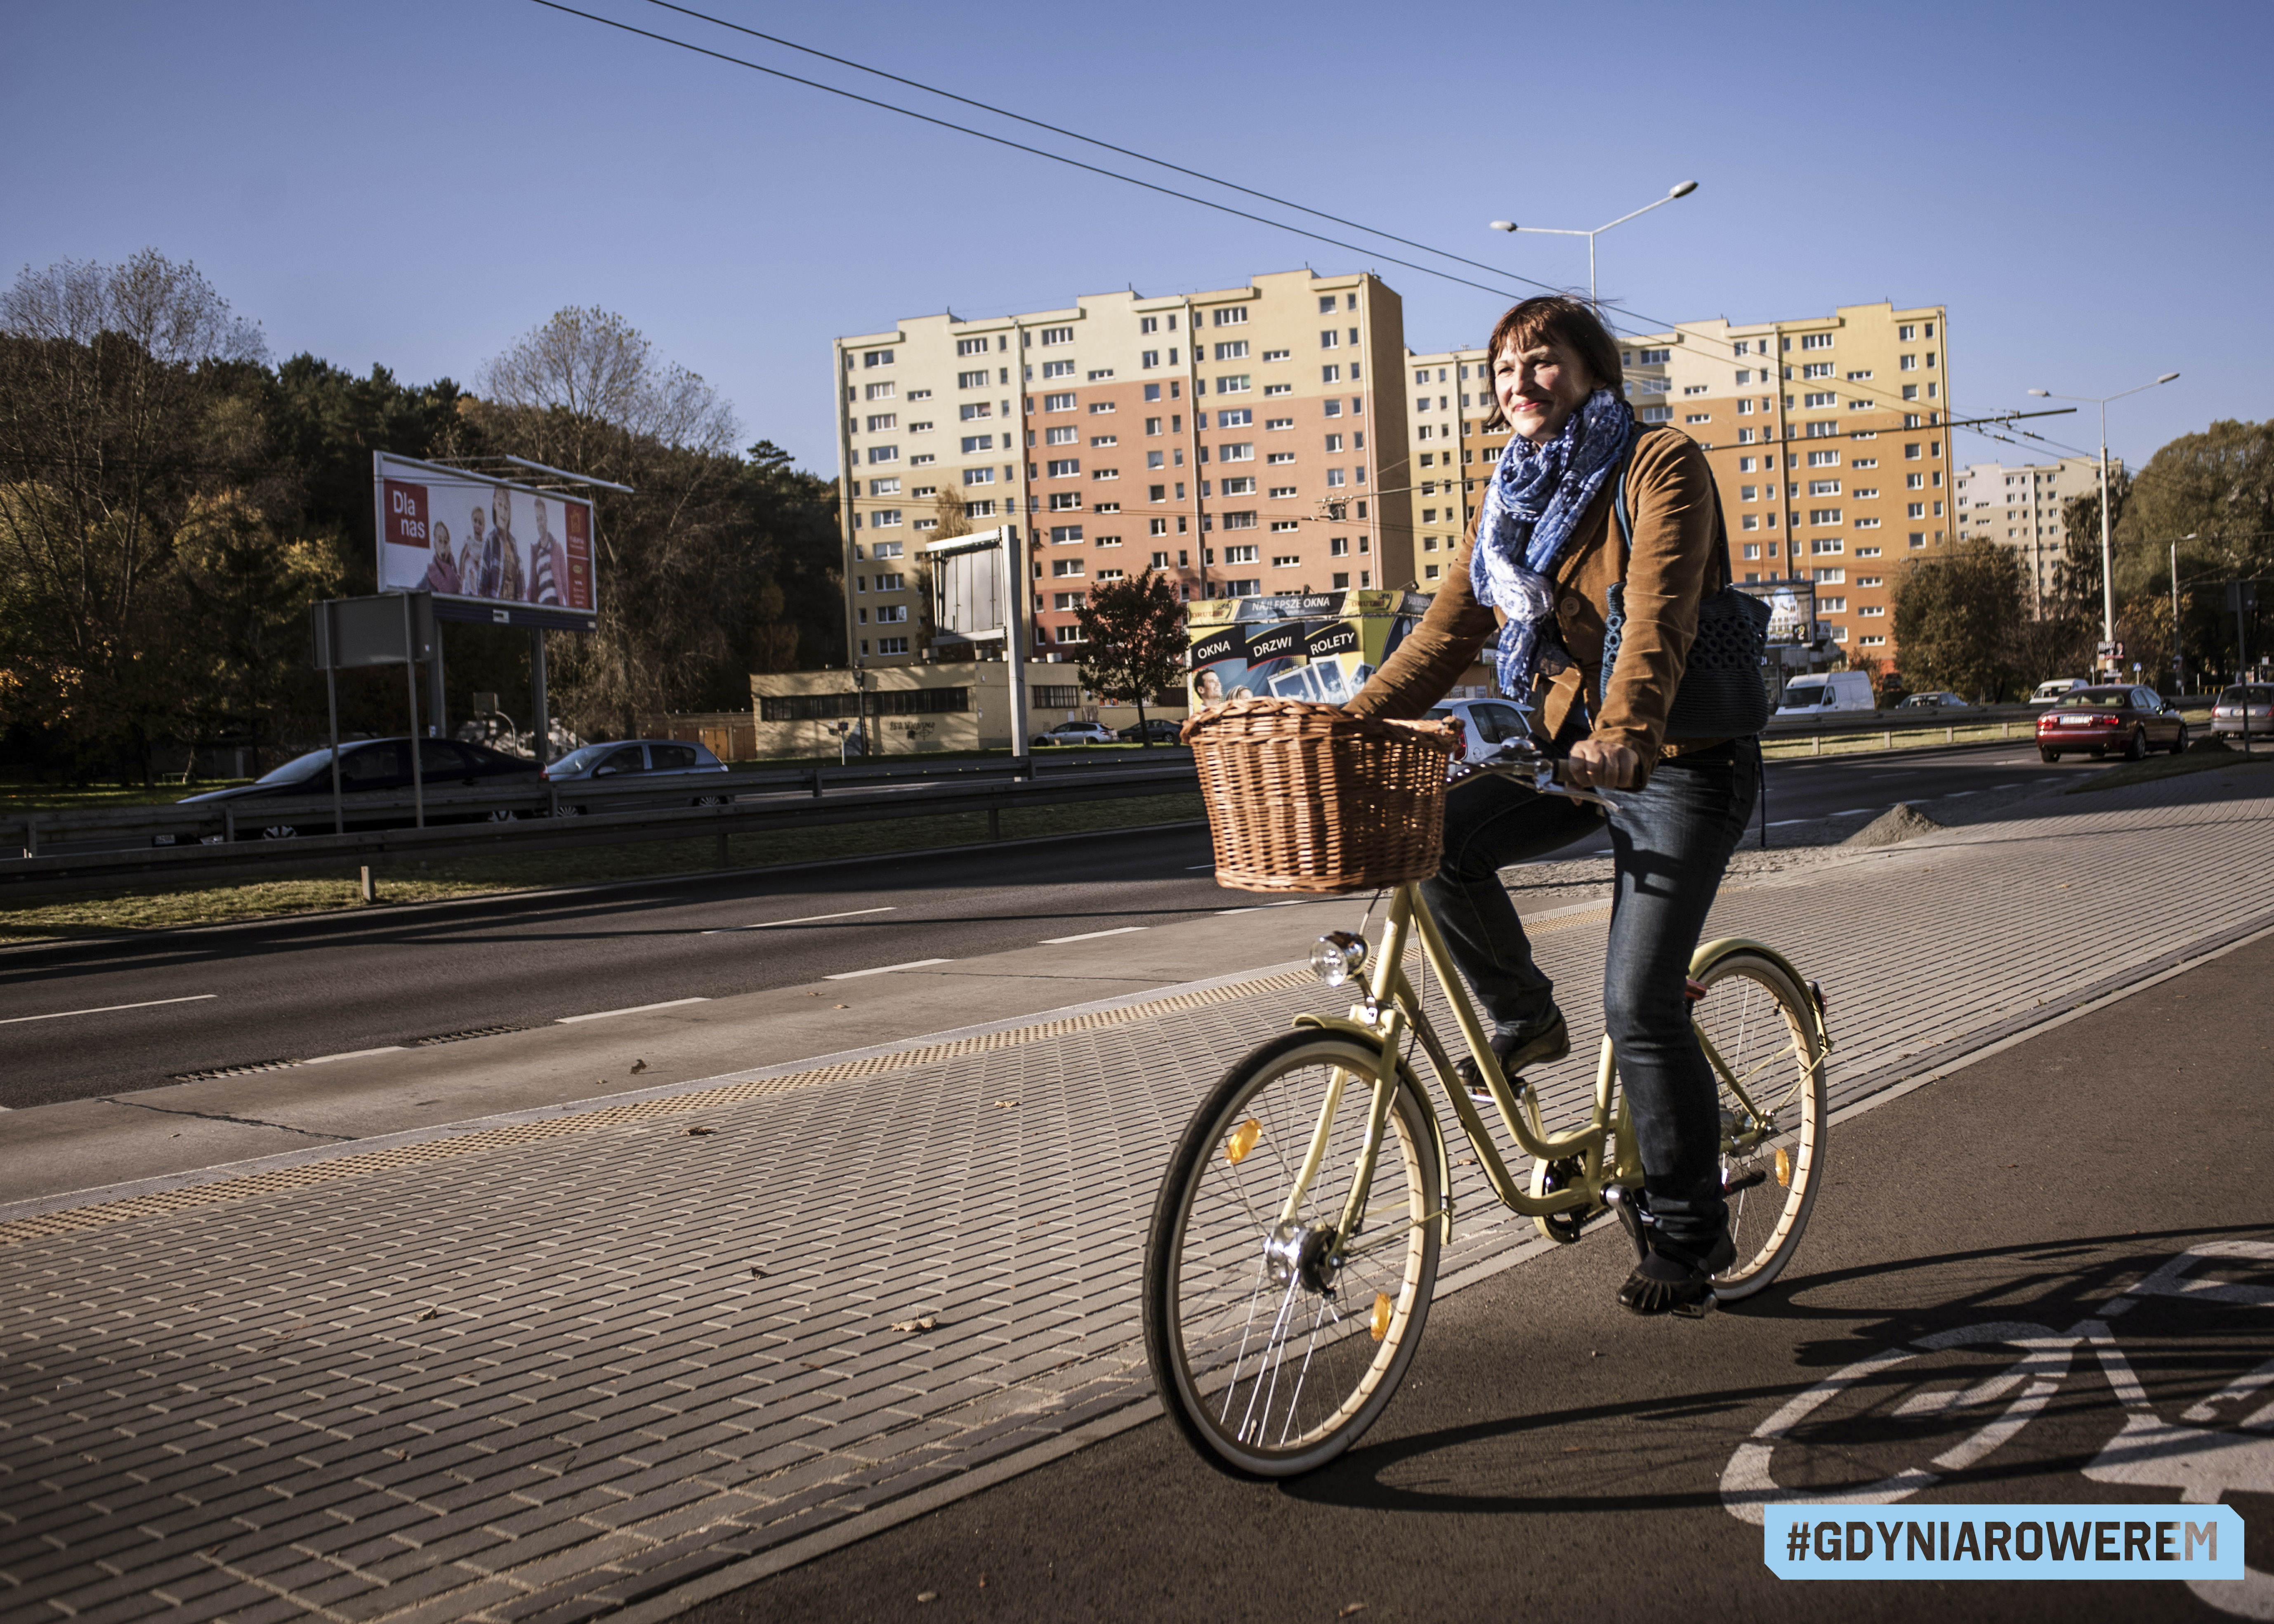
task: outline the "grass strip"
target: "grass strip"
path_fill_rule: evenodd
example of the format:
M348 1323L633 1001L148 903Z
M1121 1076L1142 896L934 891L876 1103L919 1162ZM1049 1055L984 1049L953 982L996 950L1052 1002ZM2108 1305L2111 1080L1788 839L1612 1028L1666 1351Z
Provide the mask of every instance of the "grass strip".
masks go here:
M716 836L386 867L376 873L381 907L392 904L742 868L986 843L991 838L984 810L728 837L727 863L720 864ZM154 887L0 906L0 943L109 935L361 906L357 879L312 872L234 885L194 888ZM1009 840L1192 821L1205 816L1197 790L1127 799L1003 810L1000 838Z

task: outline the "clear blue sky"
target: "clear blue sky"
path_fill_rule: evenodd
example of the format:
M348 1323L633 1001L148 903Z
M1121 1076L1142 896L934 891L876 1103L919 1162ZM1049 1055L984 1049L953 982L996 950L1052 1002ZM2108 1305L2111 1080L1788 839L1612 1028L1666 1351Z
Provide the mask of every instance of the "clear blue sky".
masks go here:
M1489 233L1486 220L1593 226L1695 177L1700 191L1603 238L1603 291L1646 319L1787 319L1849 303L1947 304L1954 403L1966 413L2029 405L2029 387L2103 395L2176 369L2184 378L2114 409L2111 441L2129 460L2217 417L2274 417L2274 342L2267 316L2274 8L2262 4L1534 6L1163 4L1137 10L1010 1L983 9L849 0L828 7L696 0L716 14L1555 283L1585 285L1585 244ZM10 0L0 12L0 274L68 258L115 261L146 245L195 262L282 356L305 350L358 372L379 361L406 380L474 377L482 362L564 304L615 309L732 399L746 430L833 472L828 341L945 308L969 316L1050 306L1131 283L1148 295L1234 283L1260 270L1377 268L1402 294L1415 349L1476 342L1507 300L1388 263L1389 244L1354 252L1251 224L514 0ZM584 8L1007 134L1015 127L632 0L584 0ZM1962 434L1963 461L2023 455ZM2053 420L2049 433L2089 447L2083 417Z

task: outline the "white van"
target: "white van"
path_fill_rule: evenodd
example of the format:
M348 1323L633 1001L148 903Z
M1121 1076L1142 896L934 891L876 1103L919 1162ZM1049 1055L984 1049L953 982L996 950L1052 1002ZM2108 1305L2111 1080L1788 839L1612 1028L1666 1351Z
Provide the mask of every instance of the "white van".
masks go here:
M2074 692L2090 686L2086 679L2077 678L2051 679L2039 685L2030 696L2029 703L2033 705L2049 705L2059 703Z
M1868 674L1858 671L1796 676L1788 682L1777 715L1814 716L1876 710L1876 703Z

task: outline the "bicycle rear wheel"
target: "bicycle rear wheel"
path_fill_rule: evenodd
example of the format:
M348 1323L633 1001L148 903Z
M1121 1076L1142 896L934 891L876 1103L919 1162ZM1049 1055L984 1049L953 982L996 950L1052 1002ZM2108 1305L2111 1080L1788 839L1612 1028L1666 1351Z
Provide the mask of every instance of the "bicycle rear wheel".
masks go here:
M1779 962L1752 950L1733 946L1695 972L1707 991L1692 1004L1695 1027L1716 1064L1722 1128L1722 1167L1736 1260L1713 1281L1714 1294L1723 1301L1740 1300L1766 1288L1788 1264L1804 1231L1820 1182L1828 1114L1825 1061L1808 993Z
M1381 1056L1345 1038L1299 1030L1262 1045L1234 1065L1194 1115L1173 1155L1152 1217L1146 1253L1142 1314L1148 1357L1167 1414L1204 1460L1235 1475L1282 1478L1316 1469L1344 1451L1379 1417L1409 1365L1426 1320L1441 1249L1438 1149L1426 1105L1401 1086L1389 1112L1359 1233L1335 1235L1360 1154ZM1291 1225L1279 1222L1340 1073L1341 1084L1323 1154Z

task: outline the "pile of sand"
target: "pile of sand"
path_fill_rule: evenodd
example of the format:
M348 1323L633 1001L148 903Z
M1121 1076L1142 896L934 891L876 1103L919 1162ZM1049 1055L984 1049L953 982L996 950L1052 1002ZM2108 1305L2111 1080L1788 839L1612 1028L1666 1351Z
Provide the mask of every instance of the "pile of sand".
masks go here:
M1909 803L1899 803L1840 844L1847 847L1879 847L1889 846L1940 830L1945 826Z

